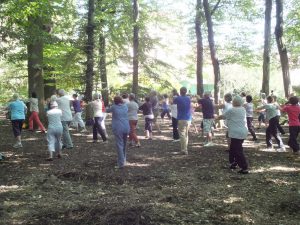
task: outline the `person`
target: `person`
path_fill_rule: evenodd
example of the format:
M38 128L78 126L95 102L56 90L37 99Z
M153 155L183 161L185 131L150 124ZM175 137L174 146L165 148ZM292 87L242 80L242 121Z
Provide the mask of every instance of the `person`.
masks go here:
M21 141L21 137L22 129L25 118L25 116L27 108L24 102L19 99L19 95L18 94L14 94L12 98L13 101L9 103L7 108L10 113L10 117L12 125L13 133L15 137L16 141L16 142L13 146L13 148L22 148L23 146Z
M152 109L152 106L150 102L150 98L149 97L145 97L145 101L139 108L143 113L143 114L145 121L145 138L148 139L148 137L151 141L153 137L152 130L152 125L154 117Z
M129 96L129 103L127 103L128 111L128 116L130 128L129 139L129 145L131 146L140 147L141 145L136 133L136 129L138 121L138 113L139 107L135 100L135 94L131 93Z
M271 96L272 96L274 100L274 104L278 106L277 113L278 121L279 121L280 121L281 113L280 107L278 102L277 101L277 96L271 94ZM280 124L279 122L278 122L277 128L279 132L283 135L285 134L285 132L283 128Z
M105 123L106 117L107 116L105 104L103 100L101 94L100 97L102 104L102 112L103 118L101 122L102 129L107 139L109 138L107 137L109 137L107 132Z
M177 113L178 127L180 139L181 148L181 152L186 155L188 154L188 134L189 128L191 124L191 102L190 98L186 95L187 93L187 88L185 87L181 87L180 90L180 96L176 97L173 102L177 105Z
M260 111L259 114L258 119L259 125L257 129L260 129L261 128L261 124L264 123L265 125L266 121L266 113L263 109L263 111ZM262 107L266 105L267 104L266 95L266 94L261 92L260 95L261 99L260 100L260 106L258 107Z
M219 116L219 119L226 119L228 128L228 136L231 140L230 142L229 157L230 169L236 169L238 165L242 169L238 173L244 174L248 174L248 165L244 154L243 147L243 143L246 138L248 134L248 131L246 123L246 112L243 106L243 101L242 97L237 95L233 98L232 105L233 107L226 111L223 115Z
M152 90L149 95L150 99L150 102L152 107L152 111L154 116L153 121L153 123L155 127L159 134L160 132L161 134L160 126L159 121L158 123L159 109L159 102L157 94L158 93L154 90Z
M266 119L268 122L268 126L266 130L266 139L267 149L265 150L269 151L272 150L272 136L274 137L277 143L279 148L276 150L279 152L285 152L286 150L283 143L281 138L277 131L277 129L279 121L277 115L277 111L279 107L279 106L274 104L274 100L272 96L268 96L267 99L267 104L259 107L258 106L257 110L265 110L266 112Z
M289 136L288 145L290 146L293 151L293 152L295 155L299 155L299 151L300 149L298 141L297 143L297 138L300 132L300 108L299 101L298 97L294 96L293 96L289 98L289 104L286 105L281 108L282 111L287 113L288 114L289 126Z
M166 114L168 118L171 119L170 111L169 106L169 99L167 94L165 94L163 95L162 106L161 118L163 121Z
M129 103L130 99L129 101L129 97L128 93L124 93L123 95L122 93L122 97L123 103L127 104L125 103Z
M203 117L203 132L205 136L206 134L206 142L204 145L205 147L214 145L212 141L212 136L214 124L214 106L213 102L210 97L211 95L212 94L208 91L207 90L204 94L204 97L198 101L199 105L199 108L202 109Z
M92 105L94 119L93 130L93 141L95 144L98 140L98 135L99 133L104 143L107 143L107 138L103 129L102 123L103 117L103 110L102 112L103 104L101 99L101 95L99 93L95 93L93 96L93 100L90 104Z
M251 95L247 95L246 98L246 103L244 105L245 111L246 109L246 114L247 126L248 130L252 136L254 138L252 139L254 142L258 142L258 141L253 124L253 102L252 104L253 99Z
M191 127L193 127L196 135L199 133L196 122L194 121L194 117L196 108L198 108L197 98L195 97L187 96L191 98L191 107L190 105L191 109Z
M50 101L50 109L47 111L48 125L47 140L48 144L49 158L45 159L52 162L53 158L53 153L57 151L57 158L61 158L62 141L61 140L63 133L63 126L61 120L62 114L62 110L58 109L58 105L56 101L52 101L51 103Z
M61 123L62 121L63 130L62 141L63 145L62 148L71 149L73 148L73 144L70 133L69 132L69 127L72 120L71 103L69 97L65 95L65 91L63 89L59 89L61 90L58 90L58 98L52 97L51 98L52 101L56 100L58 107L62 112Z
M86 130L84 122L82 118L82 112L81 103L79 99L78 101L78 96L77 94L73 94L72 97L73 97L72 104L75 113L74 116L73 121L75 125L77 131L79 131L79 129L81 129L80 132L84 132L88 131Z
M39 113L38 100L37 96L35 92L32 92L31 94L31 98L29 99L30 107L30 111L31 113L29 119L29 131L33 131L34 123L35 122L38 126L42 133L45 133L46 131L45 127L44 127L39 118Z
M177 111L177 104L174 103L174 99L179 96L177 95L179 94L175 94L174 96L173 94L173 99L171 103L170 107L172 118L172 126L173 136L173 140L171 141L176 142L180 141L180 139L178 129Z
M106 110L107 113L112 113L112 131L115 137L117 150L118 157L117 164L117 168L122 169L126 164L126 147L127 137L129 133L130 127L129 129L128 110L127 104L123 104L123 100L120 96L116 96L115 98L114 96L114 103L111 107Z

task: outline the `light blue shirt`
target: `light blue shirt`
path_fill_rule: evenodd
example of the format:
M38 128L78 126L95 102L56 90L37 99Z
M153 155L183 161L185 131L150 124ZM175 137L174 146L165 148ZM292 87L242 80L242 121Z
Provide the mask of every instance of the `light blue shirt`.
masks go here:
M223 115L226 119L228 128L228 135L230 138L241 139L246 139L246 138L248 134L247 124L246 117L246 110L242 106L240 107L233 107L223 114Z
M127 133L129 133L130 127L129 128L128 112L128 108L126 104L121 104L115 105L115 104L106 110L107 113L112 113L112 130L114 134Z
M8 105L9 110L11 113L11 120L23 120L25 119L25 115L27 107L26 106L23 101L17 100L12 102Z

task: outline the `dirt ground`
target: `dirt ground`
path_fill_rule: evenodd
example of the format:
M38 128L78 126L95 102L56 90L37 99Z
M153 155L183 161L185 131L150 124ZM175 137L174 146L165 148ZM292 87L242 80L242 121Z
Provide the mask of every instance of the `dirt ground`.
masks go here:
M257 133L261 143L257 144L249 140L244 143L245 151L250 167L250 175L241 175L228 168L228 154L223 129L216 130L214 147L203 147L203 138L195 134L192 128L190 133L189 152L187 156L179 154L180 144L172 142L170 122L166 120L162 126L162 133L154 132L154 140L145 140L143 134L143 119L140 120L138 133L141 139L141 148L128 148L128 163L124 172L114 168L116 164L116 153L113 136L110 132L110 120L106 121L109 134L109 144L92 143L91 133L82 134L71 130L75 149L63 151L63 159L56 159L52 162L45 161L47 149L44 133L23 131L23 149L12 149L14 140L9 122L2 117L0 121L0 151L7 156L6 160L0 161L0 225L16 224L37 225L74 225L78 224L91 225L151 225L170 224L174 225L213 224L217 225L252 224L300 225L300 162L290 157L290 153L264 152L264 128ZM282 136L286 144L288 135Z

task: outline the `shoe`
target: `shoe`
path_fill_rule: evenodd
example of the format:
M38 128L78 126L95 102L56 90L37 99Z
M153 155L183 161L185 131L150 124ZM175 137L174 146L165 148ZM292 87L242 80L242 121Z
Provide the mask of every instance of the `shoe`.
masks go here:
M237 163L235 162L236 163L232 163L229 168L232 169L237 169Z
M205 145L204 143L204 147L214 146L214 143L212 142L207 142Z
M93 140L93 143L97 143L99 141L97 140Z
M138 147L138 148L142 146L140 145L142 144L138 143L134 146L137 147Z
M277 152L286 152L286 148L285 147L281 147L277 149Z
M13 148L22 148L23 147L21 143L15 143L13 146Z
M48 132L45 130L41 130L41 133L45 133L44 134Z
M237 172L240 174L248 174L250 172L248 170L241 169L241 170Z
M53 161L53 158L49 158L51 157L44 159L47 161Z
M179 142L181 140L179 139L176 139L172 140L172 142Z

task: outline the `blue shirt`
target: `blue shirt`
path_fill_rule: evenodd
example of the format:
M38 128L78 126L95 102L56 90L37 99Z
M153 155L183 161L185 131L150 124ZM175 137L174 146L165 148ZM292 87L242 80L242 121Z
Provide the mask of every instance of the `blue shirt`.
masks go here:
M130 128L129 127L128 112L128 108L126 104L120 104L116 105L114 104L109 108L105 111L109 113L110 111L112 114L112 130L114 134L120 134L129 133Z
M177 119L180 120L185 120L190 121L192 120L191 111L191 101L189 97L187 96L179 96L175 98L173 103L176 104L177 104Z
M9 110L11 113L11 120L24 120L25 118L25 113L27 108L23 101L18 100L11 102L8 106Z

